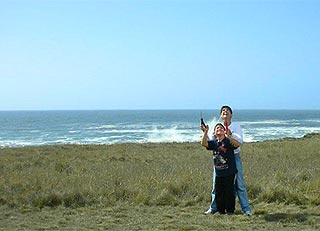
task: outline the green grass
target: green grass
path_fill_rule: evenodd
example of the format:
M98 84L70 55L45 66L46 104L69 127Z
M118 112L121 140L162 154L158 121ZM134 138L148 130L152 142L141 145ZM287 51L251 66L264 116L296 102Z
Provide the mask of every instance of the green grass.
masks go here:
M320 230L320 151L319 147L320 135L312 134L300 139L285 139L273 141L243 144L241 154L250 202L254 215L250 218L243 216L237 202L237 214L233 216L207 216L201 215L209 206L212 183L212 157L210 152L205 150L197 143L86 145L66 145L0 149L0 230L206 230L210 229L247 230Z

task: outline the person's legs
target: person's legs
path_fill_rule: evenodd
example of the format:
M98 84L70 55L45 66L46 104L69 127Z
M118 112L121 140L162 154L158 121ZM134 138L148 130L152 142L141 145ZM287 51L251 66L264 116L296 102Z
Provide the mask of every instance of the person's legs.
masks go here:
M215 179L216 177L215 170L213 170L213 186L211 194L211 206L210 204L211 213L213 213L217 211L217 208L215 200Z
M215 178L216 176L214 166L213 168L213 173L212 184L213 182L212 187L211 198L211 202L210 206L208 210L204 212L206 216L207 215L213 214L217 212L217 208L215 198Z
M214 169L214 168L213 166L212 179L212 185L211 198L211 202L210 206L208 210L203 213L207 215L213 214L217 212L216 198L215 187L214 188L215 183L216 173Z
M220 214L224 214L225 212L225 201L224 194L225 186L224 177L216 177L215 188L216 192L215 197L216 202L217 210Z
M233 175L225 177L225 199L226 209L227 213L231 214L234 213L235 209L235 201L234 186L235 174L233 174Z
M242 169L242 164L240 156L240 154L235 154L235 157L236 167L238 171L238 172L236 175L236 177L235 190L238 196L239 202L243 212L249 215L251 214L251 210L248 199L245 183L243 176Z

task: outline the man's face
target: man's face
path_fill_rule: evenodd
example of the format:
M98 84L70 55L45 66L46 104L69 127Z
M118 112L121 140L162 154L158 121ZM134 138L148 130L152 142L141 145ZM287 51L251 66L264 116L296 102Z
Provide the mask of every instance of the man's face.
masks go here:
M221 119L226 120L231 120L232 115L229 109L227 108L223 108L220 115Z

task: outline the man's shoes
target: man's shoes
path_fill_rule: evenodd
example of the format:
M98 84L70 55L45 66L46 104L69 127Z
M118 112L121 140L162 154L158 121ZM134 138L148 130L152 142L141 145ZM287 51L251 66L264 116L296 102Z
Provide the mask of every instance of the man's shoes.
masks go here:
M252 216L252 215L250 211L247 211L243 214L250 217Z
M206 215L212 215L212 209L211 208L209 209L203 213Z
M215 211L210 208L208 210L203 213L206 215L212 215L216 213L218 211Z

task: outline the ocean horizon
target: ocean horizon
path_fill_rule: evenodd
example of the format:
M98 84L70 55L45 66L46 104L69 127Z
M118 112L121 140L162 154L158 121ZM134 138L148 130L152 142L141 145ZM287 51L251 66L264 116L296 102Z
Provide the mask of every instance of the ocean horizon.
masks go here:
M44 110L0 111L0 147L16 147L50 145L73 144L103 144L126 143L148 143L177 142L197 142L201 140L202 132L199 128L200 124L200 114L202 113L204 120L211 128L219 121L219 110L153 110L149 110ZM232 121L240 124L243 130L244 142L254 142L284 138L299 138L309 133L320 133L320 110L279 110L257 109L255 110L234 110Z

